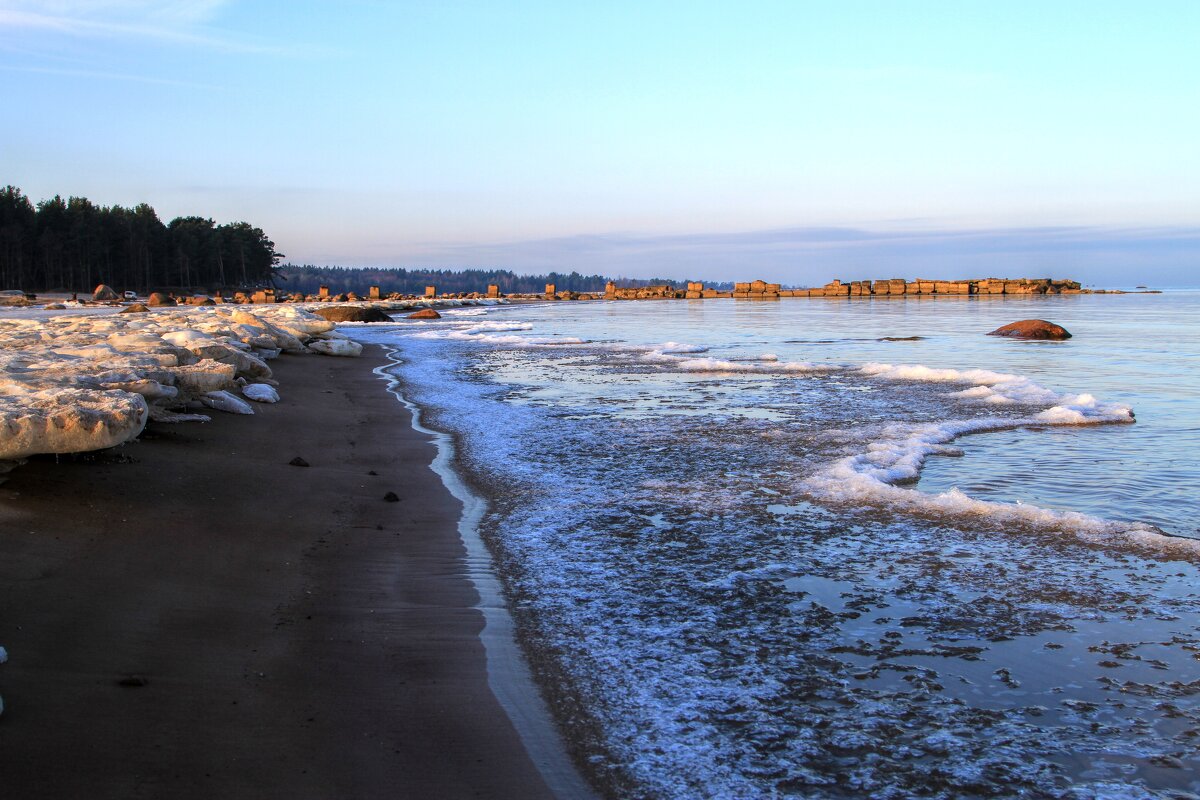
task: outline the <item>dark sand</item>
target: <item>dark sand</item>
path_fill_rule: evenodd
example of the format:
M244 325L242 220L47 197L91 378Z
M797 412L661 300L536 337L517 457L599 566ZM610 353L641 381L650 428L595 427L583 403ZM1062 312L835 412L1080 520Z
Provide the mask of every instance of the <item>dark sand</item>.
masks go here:
M10 650L10 662L0 668L0 691L7 709L0 719L0 792L4 797L175 798L255 797L306 798L538 798L550 794L487 683L475 590L466 578L456 525L461 508L429 468L434 446L410 428L408 414L370 371L383 357L374 351L360 359L285 356L273 363L283 400L250 418L216 413L211 424L151 425L141 440L103 454L35 461L13 472L0 491L0 643ZM129 675L145 677L144 686L119 685ZM288 465L298 455L311 467ZM390 490L401 502L383 501Z

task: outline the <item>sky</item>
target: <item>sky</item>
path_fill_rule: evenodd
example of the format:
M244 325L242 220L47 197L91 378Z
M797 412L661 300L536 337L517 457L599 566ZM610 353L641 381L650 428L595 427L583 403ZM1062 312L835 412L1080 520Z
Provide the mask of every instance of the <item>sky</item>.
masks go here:
M643 2L242 2L215 0L0 0L0 184L15 184L34 200L78 194L104 205L149 202L163 219L192 214L261 226L291 262L353 266L475 266L724 280L760 278L805 286L833 279L1054 275L1096 284L1200 285L1200 2L935 1Z

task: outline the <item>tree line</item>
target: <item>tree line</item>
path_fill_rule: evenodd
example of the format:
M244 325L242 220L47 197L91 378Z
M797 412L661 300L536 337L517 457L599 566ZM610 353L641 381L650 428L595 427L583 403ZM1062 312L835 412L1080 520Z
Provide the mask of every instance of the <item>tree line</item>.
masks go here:
M335 292L352 292L365 296L371 286L378 286L383 294L422 294L426 286L435 286L439 293L460 293L485 292L488 285L497 285L502 294L542 293L547 284L554 284L558 291L601 292L611 279L623 286L669 285L682 289L686 282L659 278L643 279L616 279L599 274L583 275L575 271L567 273L554 272L538 275L521 275L509 270L473 268L461 269L355 268L346 267L284 264L276 269L277 286L289 293L316 294L320 286L328 286Z
M196 216L177 217L164 225L152 207L144 202L129 209L118 205L99 206L82 197L56 197L33 204L18 188L10 185L0 191L0 288L33 291L91 292L101 282L120 290L208 290L269 285L281 256L262 230L244 221L218 225L212 219Z

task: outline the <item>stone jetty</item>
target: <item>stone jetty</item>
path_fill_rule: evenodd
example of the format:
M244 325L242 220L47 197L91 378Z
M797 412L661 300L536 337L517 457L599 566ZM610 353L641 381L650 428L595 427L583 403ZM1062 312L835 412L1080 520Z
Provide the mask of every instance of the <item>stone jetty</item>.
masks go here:
M611 300L730 298L763 300L794 297L867 297L997 295L1043 295L1101 293L1097 290L1083 289L1079 281L1064 279L1041 278L942 280L892 278L888 279L853 281L834 280L820 287L784 289L780 283L770 283L760 280L734 284L733 291L720 291L706 287L700 282L689 282L684 290L669 285L628 287L619 287L611 282L606 286L604 297Z

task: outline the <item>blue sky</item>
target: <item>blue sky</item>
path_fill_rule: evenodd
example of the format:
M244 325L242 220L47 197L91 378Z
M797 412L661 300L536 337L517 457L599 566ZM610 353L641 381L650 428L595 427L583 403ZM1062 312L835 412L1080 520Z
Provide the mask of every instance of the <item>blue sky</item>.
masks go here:
M83 195L103 204L151 202L164 218L193 213L261 225L292 261L354 265L490 265L523 270L572 269L620 274L774 279L796 284L842 278L1036 273L1075 276L1088 282L1200 284L1200 2L785 2L777 3L189 2L0 0L0 182L17 184L36 201L57 193Z

